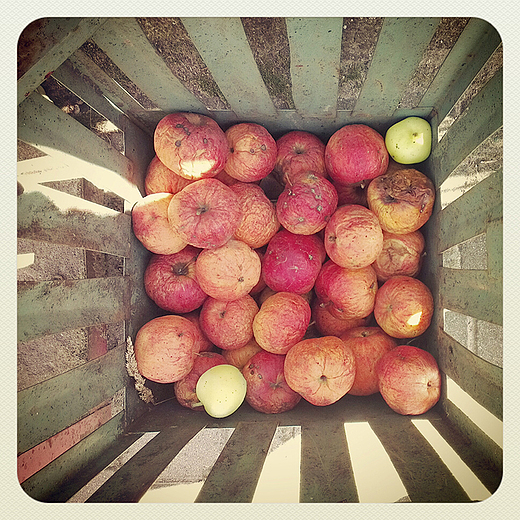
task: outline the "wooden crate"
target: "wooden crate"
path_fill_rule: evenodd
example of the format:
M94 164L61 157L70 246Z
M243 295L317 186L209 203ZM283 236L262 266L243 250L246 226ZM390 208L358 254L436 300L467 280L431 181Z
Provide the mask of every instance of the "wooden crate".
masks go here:
M19 41L18 80L18 463L20 484L28 495L40 501L136 502L161 485L161 475L209 434L224 439L199 472L196 502L252 502L273 453L273 440L286 434L297 441L297 472L283 484L294 486L299 502L352 502L365 501L464 502L482 500L498 489L502 474L502 162L502 48L499 33L483 19L441 18L108 18L59 18L36 20L25 29ZM294 410L273 416L256 413L245 403L234 415L220 420L182 408L171 397L171 386L148 384L156 399L151 405L140 399L125 364L126 343L147 320L162 313L143 292L142 275L150 255L132 235L130 210L142 196L145 170L153 155L153 130L163 115L180 110L209 114L225 129L239 121L252 121L265 125L275 138L294 128L313 132L325 141L344 124L365 123L384 133L391 124L411 114L429 119L435 138L430 158L418 168L434 181L438 193L434 213L424 229L428 251L421 276L435 295L436 309L430 329L415 343L435 355L443 372L443 392L439 404L420 417L399 416L390 410L379 395L363 398L348 395L329 407L314 407L303 401ZM362 479L363 459L373 440L404 490L394 497ZM367 436L364 444L354 440L354 432Z

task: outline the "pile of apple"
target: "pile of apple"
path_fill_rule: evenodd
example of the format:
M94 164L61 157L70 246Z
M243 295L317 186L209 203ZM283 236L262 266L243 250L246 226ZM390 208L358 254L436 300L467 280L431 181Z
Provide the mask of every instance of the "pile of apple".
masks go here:
M431 151L431 128L424 119L408 118L389 128L385 138L366 124L349 124L336 131L325 144L312 133L294 130L275 140L264 126L254 123L236 123L224 132L212 118L199 114L180 112L167 115L158 123L154 135L155 156L148 168L145 181L146 195L132 209L132 224L135 235L152 254L144 275L145 292L165 313L146 323L137 333L134 349L140 375L157 383L173 383L175 396L182 406L222 418L234 412L244 400L261 413L280 413L294 408L302 398L316 406L328 406L346 395L367 396L378 392L396 413L417 415L426 412L440 397L440 372L434 357L424 349L407 344L428 329L435 305L429 288L418 278L426 245L420 229L432 214L435 190L430 178L411 166L425 160Z

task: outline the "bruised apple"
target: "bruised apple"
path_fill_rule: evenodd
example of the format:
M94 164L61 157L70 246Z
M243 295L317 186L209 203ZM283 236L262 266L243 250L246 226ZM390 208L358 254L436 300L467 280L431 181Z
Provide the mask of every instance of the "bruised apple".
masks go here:
M327 170L331 179L339 184L349 184L369 180L383 174L387 170L389 158L384 139L377 131L367 125L359 124L349 124L336 131L327 142L325 152L325 161Z
M312 235L324 229L338 205L338 194L330 181L312 171L306 171L293 175L291 181L287 183L284 190L278 198L276 205L276 211L278 219L283 227L292 233L306 235Z
M156 126L154 133L154 147L156 155L165 166L182 177L193 180L215 176L224 169L228 155L228 147L225 134L216 121L209 117L201 114L185 112L177 112L164 116Z
M216 248L225 244L235 233L243 217L242 209L237 196L232 189L217 179L210 178L197 181L192 183L173 196L168 207L168 217L170 224L176 233L180 235L188 244L200 248Z
M230 301L217 300L209 296L202 306L200 313L200 324L202 329L212 343L223 350L232 350L240 348L246 345L253 337L253 320L259 308L255 300L248 294L240 298Z
M262 260L262 276L267 286L277 292L283 291L304 294L312 289L326 255L323 243L316 235L296 235L282 228L270 241Z
M231 350L223 350L222 354L226 360L226 362L240 369L242 369L252 356L258 352L263 350L258 344L253 337L246 345L240 348Z
M210 249L205 249L198 255L196 266L196 273L199 284L204 292L215 299L229 301L238 299L249 293L252 289L259 282L261 274L261 261L258 253L245 243L239 240L231 239L221 247Z
M231 186L232 191L237 195L243 216L242 220L234 234L234 238L241 240L251 247L255 249L259 248L267 244L280 228L275 206L267 197L262 189L258 185L249 183L237 182Z
M255 340L264 350L277 354L286 354L289 349L303 338L309 325L311 317L311 309L309 304L302 296L288 292L277 292L265 300L253 321L253 331Z
M349 329L339 336L352 350L355 359L356 369L356 374L354 382L349 392L351 395L366 396L379 392L379 383L376 371L376 367L377 363L385 353L399 345L396 339L389 336L378 326L370 327L362 326Z
M434 357L428 352L418 347L410 345L401 345L386 353L379 361L376 368L379 384L379 390L383 398L393 411L402 415L420 415L432 408L439 401L441 389L441 377L438 365Z
M191 246L187 246L180 251L171 255L152 255L144 272L144 284L146 293L160 308L173 313L188 313L200 307L208 296L201 287L197 279L196 270L196 263L200 250Z
M351 389L355 379L356 368L354 355L351 349L339 338L335 336L324 336L322 337L305 339L293 346L287 353L285 357L284 367L285 377L288 385L310 403L317 406L327 406L337 401Z
M180 176L165 166L156 155L155 155L149 164L146 171L144 185L146 195L165 192L174 194L182 190L182 189L193 181Z
M194 347L195 339L197 333L193 324L187 319L178 315L167 315L155 318L145 323L137 333L134 344L134 351L139 373L145 378L158 383L173 383L183 378L189 373L193 366L196 354Z
M434 312L434 301L431 291L421 280L407 276L401 275L390 278L377 291L374 309L374 317L378 325L389 335L396 338L413 338L423 333L429 326Z
M347 204L338 208L330 219L325 228L324 245L327 253L334 262L344 268L357 269L368 266L373 263L382 250L383 244L383 236L381 227L377 217L373 212L364 206L353 204Z
M250 358L242 370L242 372L247 383L247 388L245 400L254 409L260 412L268 414L282 413L292 409L301 401L301 395L290 388L285 380L284 371L284 366L285 356L264 351L260 351Z
M424 225L432 214L435 198L435 188L433 182L426 176L414 168L395 170L380 176L371 181L367 189L367 198L368 206L376 215L383 230L397 234L411 233Z
M133 232L146 249L157 254L172 254L178 252L186 247L187 243L170 225L168 218L168 207L173 195L170 193L154 193L146 196L140 200L133 206L131 214Z
M379 282L383 283L393 276L402 275L416 277L420 271L424 257L425 243L424 237L420 231L417 230L413 232L405 234L396 234L383 231L383 249L372 265L376 273Z
M331 335L339 337L344 332L355 327L359 327L367 325L369 317L361 318L343 319L335 317L327 308L327 304L320 302L320 300L316 298L311 305L312 313L312 319L315 323L316 328L322 336L327 336Z
M229 154L226 165L226 172L232 177L243 182L253 182L261 180L269 174L272 170L276 160L277 151L276 142L266 128L261 125L254 123L239 123L230 127L225 133L229 149Z
M215 346L207 337L200 325L200 309L187 313L185 313L182 315L194 324L197 331L197 335L195 343L195 351L199 353L213 351Z

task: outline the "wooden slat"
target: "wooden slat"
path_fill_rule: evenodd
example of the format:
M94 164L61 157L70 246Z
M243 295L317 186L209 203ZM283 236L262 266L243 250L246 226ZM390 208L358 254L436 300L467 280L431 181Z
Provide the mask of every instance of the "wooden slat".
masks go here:
M489 223L487 228L486 235L487 261L487 265L490 276L497 278L502 277L503 269L503 220L502 218Z
M334 422L310 422L302 425L302 433L300 491L300 502L312 503L339 502L358 502L359 498L353 474L343 423L338 421Z
M102 503L117 502L121 503L136 502L140 499L161 473L180 451L195 435L203 426L200 420L186 421L180 426L162 431L151 440L95 492L86 502L91 503Z
M128 378L123 360L126 344L113 349L103 356L85 364L75 369L23 390L18 393L18 452L23 453L36 445L75 423L96 406L110 398L119 390L126 385Z
M436 452L410 421L403 418L396 418L396 420L373 420L369 421L370 425L386 450L404 485L412 502L470 502L469 498L461 486Z
M201 56L230 106L238 117L256 123L259 117L275 117L276 111L255 61L240 19L235 17L225 18L182 18L181 20Z
M383 24L365 82L354 109L354 114L369 114L388 120L396 109L423 55L424 50L428 45L440 21L440 18L414 18L386 18Z
M287 18L286 22L290 48L292 95L297 110L303 117L334 117L336 113L340 63L342 26L343 18Z
M269 423L243 422L239 423L214 465L197 497L195 502L219 502L228 503L251 502L263 465L266 456L277 425L274 420Z

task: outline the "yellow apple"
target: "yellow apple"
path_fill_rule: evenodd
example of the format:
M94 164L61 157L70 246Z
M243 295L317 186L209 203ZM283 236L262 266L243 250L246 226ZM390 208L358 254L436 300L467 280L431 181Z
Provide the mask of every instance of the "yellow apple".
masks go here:
M389 154L397 163L406 164L414 164L419 163L427 159L431 152L432 134L430 123L421 117L410 116L396 123L388 129L385 138L385 143Z

